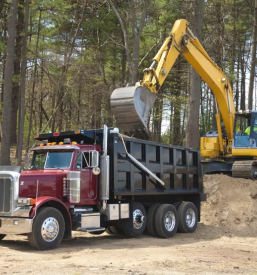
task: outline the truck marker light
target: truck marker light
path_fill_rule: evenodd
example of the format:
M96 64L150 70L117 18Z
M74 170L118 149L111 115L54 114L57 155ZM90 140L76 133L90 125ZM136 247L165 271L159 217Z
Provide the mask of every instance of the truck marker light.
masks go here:
M56 142L53 142L52 145L56 145Z
M19 221L18 220L14 220L13 222L13 226L14 225L18 226L19 225Z
M67 182L66 178L63 178L63 196L67 196Z
M73 145L78 143L74 141L75 142L72 142Z
M59 142L59 145L63 145L64 143L63 142Z
M30 199L30 205L34 205L35 203L35 199L31 198Z
M39 138L39 135L37 134L33 136L35 137L33 138Z
M47 143L47 146L50 146L51 144L52 143Z
M60 133L59 132L56 132L52 134L54 135L52 136L56 136L55 137L60 135Z
M75 134L79 134L80 132L80 130L76 130L75 133Z
M40 146L44 146L44 143L40 143Z

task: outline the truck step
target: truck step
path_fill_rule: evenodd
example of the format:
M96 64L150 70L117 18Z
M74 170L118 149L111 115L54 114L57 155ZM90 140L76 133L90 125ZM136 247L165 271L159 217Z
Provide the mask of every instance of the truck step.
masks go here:
M99 231L103 231L106 229L103 227L92 227L90 228L82 228L81 231L86 232L94 232Z

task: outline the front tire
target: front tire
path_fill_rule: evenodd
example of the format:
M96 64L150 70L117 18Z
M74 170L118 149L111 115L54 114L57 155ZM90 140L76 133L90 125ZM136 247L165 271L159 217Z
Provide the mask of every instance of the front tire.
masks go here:
M178 214L176 209L173 205L169 204L162 204L157 210L155 216L155 225L156 231L159 236L163 238L169 238L173 236L174 236L177 231L178 227Z
M122 228L125 234L126 235L130 237L138 237L144 233L146 226L146 211L144 207L141 203L135 202L131 205L130 216L130 218L122 222Z
M56 248L59 244L63 238L65 229L65 222L63 216L60 211L55 208L51 207L44 207L39 210L35 219L33 223L32 232L28 234L28 239L31 245L36 248L40 250L47 250Z
M0 241L7 235L4 234L0 234Z
M179 207L178 209L179 225L179 232L184 233L191 233L195 231L197 227L198 219L198 212L195 205L191 202L182 202Z

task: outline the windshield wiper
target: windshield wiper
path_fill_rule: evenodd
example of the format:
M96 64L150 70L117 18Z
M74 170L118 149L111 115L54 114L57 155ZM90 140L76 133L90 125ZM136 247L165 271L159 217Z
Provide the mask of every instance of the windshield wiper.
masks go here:
M57 166L45 166L45 168L55 168L60 169L64 171L64 169Z

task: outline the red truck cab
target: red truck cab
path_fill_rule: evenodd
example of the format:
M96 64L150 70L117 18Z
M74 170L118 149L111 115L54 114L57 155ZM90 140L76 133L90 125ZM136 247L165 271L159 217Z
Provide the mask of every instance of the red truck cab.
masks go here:
M99 193L98 186L99 176L93 174L92 159L92 154L101 150L100 146L73 144L61 144L59 145L48 143L48 145L42 145L33 149L33 155L30 170L21 172L19 183L19 197L26 197L35 199L37 193L37 197L45 197L47 196L57 198L65 204L69 208L71 203L69 202L66 183L67 175L68 171L80 171L81 175L81 195L80 200L77 204L81 204L94 205L99 204Z

